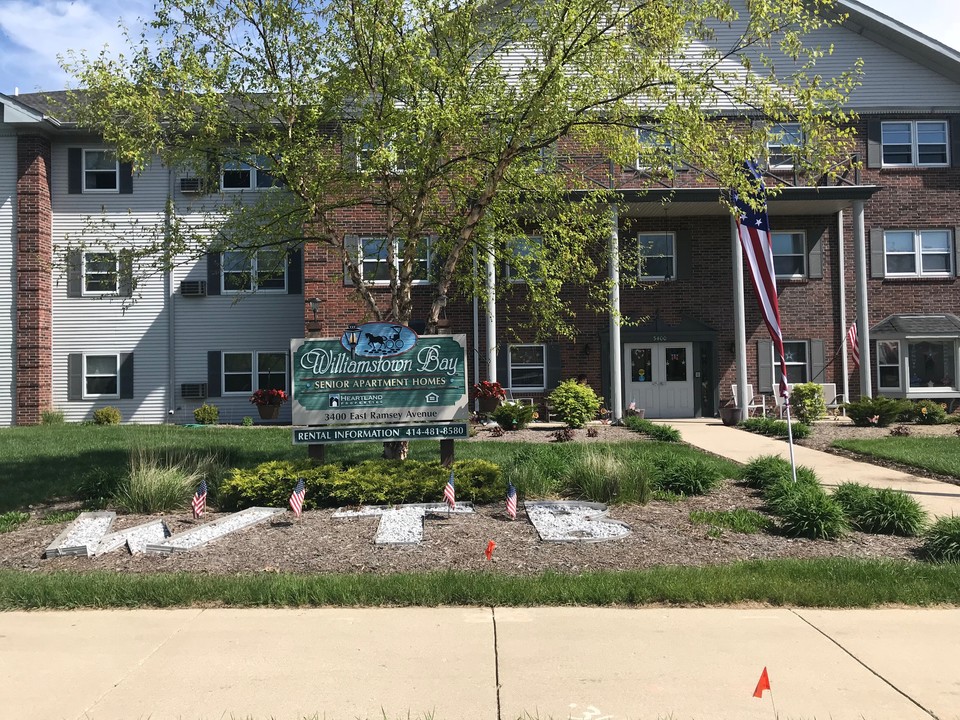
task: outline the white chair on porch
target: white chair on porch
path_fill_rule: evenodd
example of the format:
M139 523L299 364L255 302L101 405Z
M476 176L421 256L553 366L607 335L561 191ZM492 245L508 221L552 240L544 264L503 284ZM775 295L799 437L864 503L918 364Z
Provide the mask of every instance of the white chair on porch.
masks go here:
M746 387L747 391L747 411L745 417L749 417L751 413L750 410L759 409L763 417L766 417L766 397L761 394L755 394L752 384L748 383ZM738 387L736 383L732 383L731 388L735 404L739 406L740 398L738 392Z

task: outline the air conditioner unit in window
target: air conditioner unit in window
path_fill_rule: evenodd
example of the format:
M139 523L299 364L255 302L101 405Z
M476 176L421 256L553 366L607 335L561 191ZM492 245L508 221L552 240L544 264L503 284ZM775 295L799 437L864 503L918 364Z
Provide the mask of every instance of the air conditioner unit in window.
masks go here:
M206 281L182 281L180 285L180 294L185 297L202 297L207 295Z
M184 194L197 194L202 193L203 189L202 184L202 179L198 177L180 177L180 191Z
M183 383L181 386L181 397L185 399L203 399L207 398L207 383Z

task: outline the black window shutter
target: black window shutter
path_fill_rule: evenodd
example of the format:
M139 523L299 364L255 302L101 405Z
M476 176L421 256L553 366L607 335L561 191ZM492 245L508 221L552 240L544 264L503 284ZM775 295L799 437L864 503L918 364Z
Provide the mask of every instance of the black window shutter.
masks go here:
M119 254L119 264L118 291L120 296L127 297L131 297L135 287L135 283L133 275L133 253L129 250L121 250Z
M288 294L302 294L303 290L303 252L302 248L298 248L288 253L287 282L287 290Z
M562 377L562 367L561 346L557 343L552 343L546 345L546 361L547 391L551 391L559 385Z
M83 187L83 153L82 148L68 148L68 194L81 194Z
M511 386L509 374L509 349L507 345L500 345L497 350L496 357L496 366L497 380L505 389Z
M344 170L348 173L354 173L358 171L358 155L357 150L358 144L356 136L349 129L344 129L341 136L343 165Z
M811 340L809 344L810 346L810 372L809 381L819 383L825 382L824 372L825 366L825 355L824 342L821 340Z
M809 237L807 270L808 278L813 279L823 279L823 239L826 233L826 228L815 228Z
M119 394L121 399L132 399L134 396L134 360L133 353L120 353L119 383Z
M220 351L208 351L208 386L207 391L208 397L219 397L222 395L221 382L221 370L222 356Z
M344 245L346 253L351 259L355 263L359 262L360 258L359 235L348 234L344 236ZM346 262L344 265L344 284L350 287L353 283Z
M960 275L960 227L955 227L954 230L953 240L954 262L953 274L956 276Z
M880 120L869 120L867 124L867 167L872 168L878 168L882 167L882 124Z
M692 279L693 259L692 255L693 251L692 233L687 230L681 230L676 233L676 259L677 277L677 281L688 280Z
M951 156L951 165L954 167L960 167L960 116L952 116L949 125Z
M67 297L82 297L83 287L82 250L69 250L67 257L68 270L67 277Z
M68 354L68 400L82 400L83 394L83 356L79 353Z
M762 393L769 392L773 392L773 365L772 342L765 340L757 341L758 364L757 362L758 374L758 388L757 392Z
M206 254L207 268L207 295L221 295L221 256L219 252L210 252Z
M884 233L883 228L870 228L869 236L871 263L871 278L880 279L885 278L885 272Z
M132 163L128 162L121 162L119 165L119 194L133 194L133 182Z

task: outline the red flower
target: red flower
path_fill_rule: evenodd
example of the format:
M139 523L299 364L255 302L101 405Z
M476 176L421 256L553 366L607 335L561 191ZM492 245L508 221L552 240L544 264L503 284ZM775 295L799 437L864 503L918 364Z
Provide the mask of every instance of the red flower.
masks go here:
M250 403L257 405L281 405L289 400L289 396L284 390L274 389L258 389L250 398Z
M505 399L506 395L506 391L502 387L499 382L482 381L473 385L474 398L491 398L501 400Z

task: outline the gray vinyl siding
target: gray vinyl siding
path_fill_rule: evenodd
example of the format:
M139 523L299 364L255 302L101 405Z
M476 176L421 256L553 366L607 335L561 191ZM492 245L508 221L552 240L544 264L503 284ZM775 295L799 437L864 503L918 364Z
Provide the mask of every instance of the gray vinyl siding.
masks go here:
M66 272L62 250L68 242L82 241L92 251L101 243L152 242L163 233L165 204L169 185L169 173L157 162L139 174L134 174L132 194L104 193L68 194L68 147L98 148L104 145L63 142L53 145L51 166L54 258L52 301L52 369L53 403L70 422L89 419L95 409L109 404L120 409L124 422L159 423L166 419L169 378L169 366L166 294L162 275L145 275L143 266L134 268L134 275L143 275L132 297L68 297ZM134 354L133 399L68 400L68 355L73 354ZM106 218L111 226L91 228L91 219Z
M16 285L16 213L17 139L0 124L0 426L12 426L15 414L16 380L16 299L14 289Z

